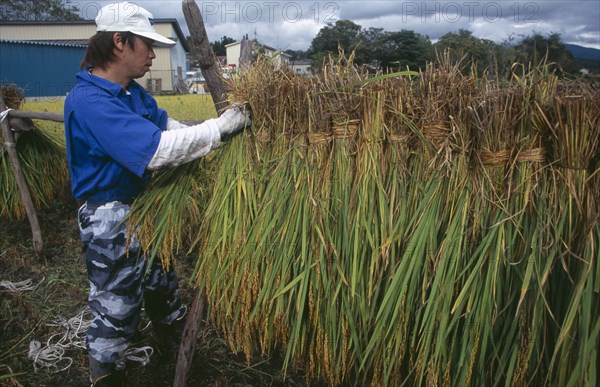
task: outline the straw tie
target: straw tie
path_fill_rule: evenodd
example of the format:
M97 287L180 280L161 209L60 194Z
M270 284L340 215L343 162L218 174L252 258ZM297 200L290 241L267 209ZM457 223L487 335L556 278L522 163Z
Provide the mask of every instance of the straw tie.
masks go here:
M505 165L511 158L511 150L500 150L495 152L485 149L481 151L481 161L484 166L489 166L491 167ZM516 162L544 162L546 154L544 148L539 147L524 151L520 151L515 158Z

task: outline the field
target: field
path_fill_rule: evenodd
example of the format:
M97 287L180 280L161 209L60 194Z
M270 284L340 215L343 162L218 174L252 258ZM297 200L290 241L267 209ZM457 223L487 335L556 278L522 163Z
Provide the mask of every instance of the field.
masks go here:
M0 281L16 283L29 280L35 289L13 292L6 287L0 286L0 386L87 386L87 355L84 349L71 346L65 348L62 361L58 362L53 370L66 367L72 358L72 364L64 371L52 372L28 358L30 342L37 341L45 344L49 339L54 343L66 332L64 327L53 325L58 319L72 319L85 310L88 287L76 220L77 205L66 190L63 194L52 201L51 205L42 209L39 214L45 246L43 253L37 256L31 245L31 233L27 219L0 220ZM276 359L257 358L248 366L245 356L232 353L221 337L207 325L201 331L190 382L190 386L281 385L303 385L303 379L294 380L293 374L283 381ZM173 118L180 120L202 120L217 116L209 96L190 95L157 97L159 105L168 111ZM131 386L172 386L174 362L164 362L155 357L148 367L133 367L130 371ZM184 302L190 302L190 279L194 262L184 256L179 256L176 262ZM58 99L49 101L27 102L22 110L62 112L63 101ZM62 124L36 121L37 125L62 135ZM152 336L148 331L142 333L139 344L152 344Z

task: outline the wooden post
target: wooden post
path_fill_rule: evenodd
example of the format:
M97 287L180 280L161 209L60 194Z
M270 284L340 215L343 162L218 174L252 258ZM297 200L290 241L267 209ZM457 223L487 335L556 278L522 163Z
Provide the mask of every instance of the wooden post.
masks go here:
M44 112L38 112L20 111L14 110L9 113L9 117L26 118L30 118L46 120L57 122L64 122L64 115L60 113Z
M243 39L241 42L239 63L240 71L244 70L247 66L249 66L252 60L252 42L247 39Z
M227 106L226 96L225 98L226 91L221 74L220 69L216 67L217 62L209 42L200 10L195 1L191 0L183 0L182 7L186 22L189 29L192 43L192 53L197 59L200 65L201 71L206 81L218 114L222 113L223 108Z
M187 317L178 352L177 361L175 372L174 387L188 387L189 379L193 358L196 350L199 330L203 316L206 300L206 294L203 286L195 292Z
M16 148L16 143L14 134L9 127L7 120L1 122L3 145L12 164L15 178L29 221L32 233L32 237L34 250L38 253L42 251L43 247L43 243L41 231L37 215L33 201L21 167ZM7 108L4 101L4 95L0 91L0 111L3 111Z
M201 71L206 81L218 114L220 115L227 104L225 92L226 90L220 73L220 69L216 67L217 62L210 45L198 5L192 0L183 0L182 5L183 12L189 29L192 43L192 54L196 56L200 64ZM202 320L206 301L205 288L196 289L189 313L187 317L178 353L175 374L174 387L184 387L188 386L191 367L197 344L199 328Z

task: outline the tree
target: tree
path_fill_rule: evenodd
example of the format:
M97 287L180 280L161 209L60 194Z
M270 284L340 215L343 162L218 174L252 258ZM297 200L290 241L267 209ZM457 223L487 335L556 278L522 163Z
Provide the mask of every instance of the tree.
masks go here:
M470 72L472 65L476 66L477 71L480 75L487 70L493 68L497 63L497 59L501 54L501 46L490 40L477 38L469 30L459 29L458 33L451 32L446 34L441 37L434 47L439 55L449 50L448 54L453 63L463 60L463 71L466 73Z
M381 67L385 70L407 70L405 69L417 70L426 66L427 62L432 59L432 46L429 38L410 30L402 30L394 32L385 32L375 39L373 43L373 55L380 61Z
M338 20L334 25L329 23L319 31L317 35L312 41L309 49L313 63L313 68L321 68L323 61L329 54L336 56L339 48L345 52L349 53L357 48L360 42L359 35L362 27L349 20Z
M225 56L226 54L226 48L225 46L231 43L234 43L236 40L227 36L223 36L219 41L214 41L211 45L213 51L216 56Z
M377 52L377 44L381 39L385 32L382 28L371 27L361 31L359 35L360 44L356 50L356 62L363 64L368 64L374 66L375 68L379 68L381 64L381 60L378 56Z
M347 53L354 52L354 63L361 65L367 65L371 68L379 68L396 70L410 68L415 70L424 67L428 61L432 59L432 46L429 38L409 30L404 30L396 32L387 32L380 28L370 28L363 30L360 26L349 20L338 20L334 26L330 23L321 29L312 42L309 51L313 68L320 68L329 55L337 56L339 48Z
M0 0L0 21L64 21L81 20L84 19L80 16L78 7L70 5L68 0Z
M283 52L285 53L289 55L290 55L290 60L293 60L304 59L308 57L308 52L303 50L297 50L287 49Z
M558 33L552 33L546 36L539 33L534 33L533 35L525 37L518 45L514 46L508 58L514 63L520 63L526 66L539 66L543 64L548 64L550 69L561 75L568 73L577 73L579 70L579 66L571 53L568 49Z

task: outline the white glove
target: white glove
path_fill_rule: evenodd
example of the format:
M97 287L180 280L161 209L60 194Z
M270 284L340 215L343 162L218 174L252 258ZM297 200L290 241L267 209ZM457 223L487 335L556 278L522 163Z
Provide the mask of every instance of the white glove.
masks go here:
M223 139L240 132L251 123L249 111L241 105L234 105L234 107L226 111L218 118L208 120L198 125L188 126L169 118L166 131L162 132L158 147L148 165L147 169L154 170L166 167L174 167L191 161L204 156L212 150L221 146Z
M169 124L168 130L161 132L161 137L156 151L149 163L146 169L153 170L160 169L166 167L174 167L191 161L204 156L213 149L221 146L221 132L220 134L218 119L210 119L198 125L190 126L186 126L173 120Z
M249 127L251 124L250 114L249 110L240 104L234 104L234 107L227 110L217 119L220 133L222 137L233 135L237 133L242 131L245 127Z
M173 130L184 129L188 127L190 127L189 126L182 123L173 119L170 117L168 117L167 125L166 130L168 131Z

